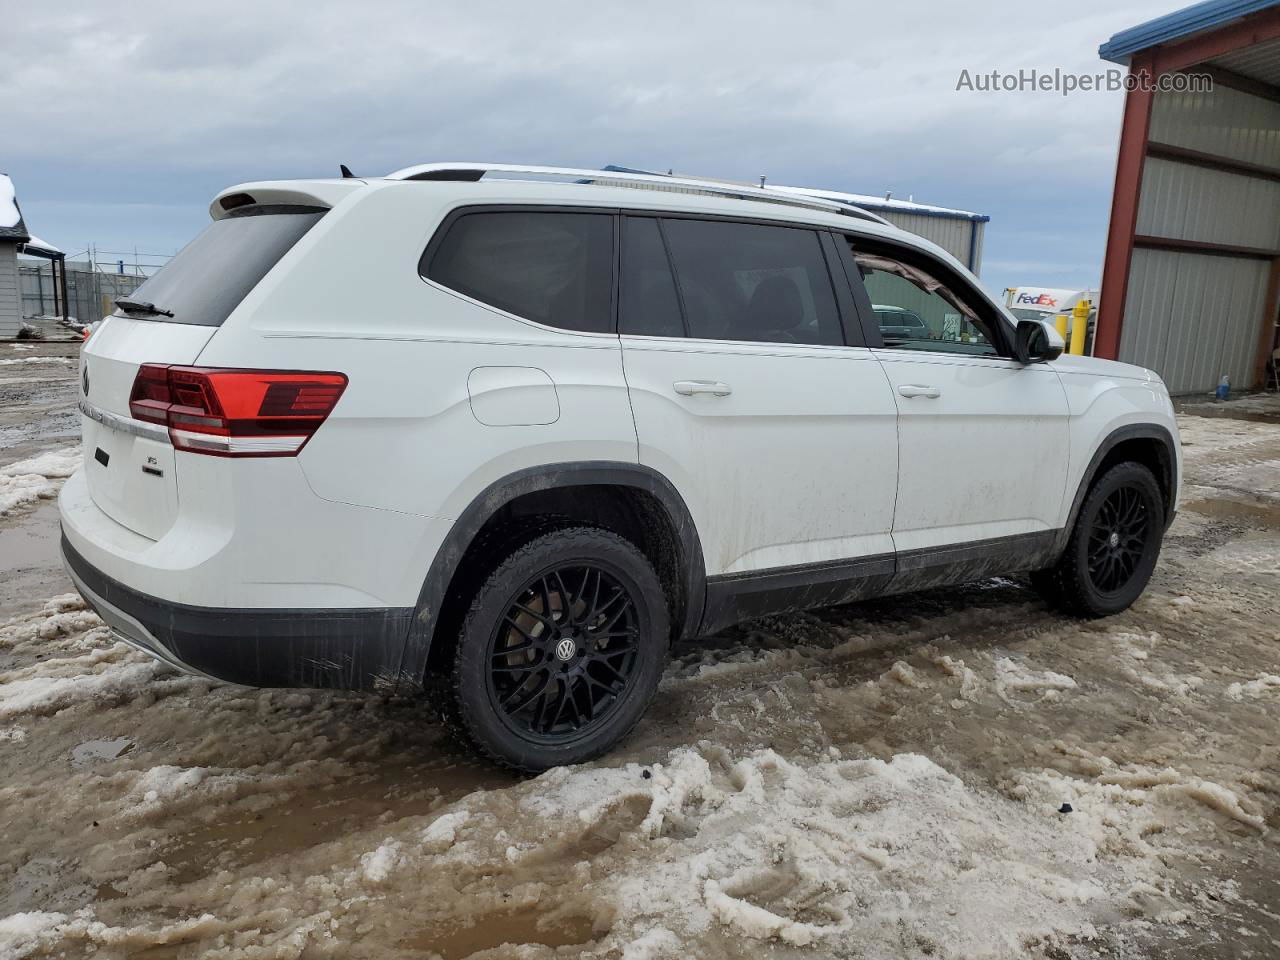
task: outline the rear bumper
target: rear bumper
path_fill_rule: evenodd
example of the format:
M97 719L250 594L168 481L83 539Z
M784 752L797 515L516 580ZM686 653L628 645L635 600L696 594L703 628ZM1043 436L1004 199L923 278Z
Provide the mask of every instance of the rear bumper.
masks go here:
M413 613L412 608L284 609L199 607L155 598L126 586L91 565L72 545L64 534L60 542L65 567L80 593L121 640L181 670L217 680L251 686L329 688L394 692L398 686L412 688L416 683L398 684L400 663Z

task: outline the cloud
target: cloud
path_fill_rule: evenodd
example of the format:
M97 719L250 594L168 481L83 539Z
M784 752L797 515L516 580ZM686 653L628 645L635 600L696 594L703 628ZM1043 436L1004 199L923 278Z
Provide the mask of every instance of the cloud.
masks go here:
M268 177L331 175L340 161L371 174L430 159L485 159L597 166L610 161L728 177L881 192L1005 215L1053 196L1069 215L1075 198L1109 194L1120 111L1118 94L957 93L959 73L1030 68L1099 71L1096 46L1117 30L1166 10L1168 2L1131 4L1123 12L1097 0L1057 8L1003 0L977 8L941 3L650 3L638 6L493 1L469 6L400 2L287 2L234 0L209 5L143 1L120 6L81 2L26 6L0 37L0 88L11 93L0 106L0 166L14 175L32 225L51 241L70 243L69 205L47 213L56 228L42 224L43 203L178 205L192 212L187 232L197 230L210 194L231 182ZM177 246L173 218L141 214L118 228L113 243ZM1105 224L1095 219L1073 228L1080 239L1087 230L1098 261ZM988 232L988 257L1000 250L1000 221Z

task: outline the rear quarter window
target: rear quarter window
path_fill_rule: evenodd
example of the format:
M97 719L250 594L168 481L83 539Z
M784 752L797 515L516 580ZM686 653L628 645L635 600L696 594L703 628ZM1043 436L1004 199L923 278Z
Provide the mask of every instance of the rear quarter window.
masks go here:
M584 332L612 332L613 217L608 214L528 211L489 211L463 214L447 225L441 240L428 251L420 270L425 278L514 315L546 325Z
M158 272L130 294L130 300L153 303L157 309L171 312L173 316L145 314L147 320L219 327L244 298L326 212L321 207L266 205L258 207L242 207L209 225ZM116 315L132 315L117 308Z

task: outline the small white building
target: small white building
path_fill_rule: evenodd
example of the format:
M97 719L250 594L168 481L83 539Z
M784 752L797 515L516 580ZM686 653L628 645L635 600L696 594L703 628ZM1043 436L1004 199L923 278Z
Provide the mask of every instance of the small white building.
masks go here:
M12 180L6 174L0 174L0 339L17 338L24 325L22 285L17 257L21 254L50 261L55 312L65 320L67 316L67 284L64 252L30 234L21 214Z
M16 337L22 325L21 296L18 277L17 258L18 248L30 239L19 209L13 183L7 175L0 174L0 338Z

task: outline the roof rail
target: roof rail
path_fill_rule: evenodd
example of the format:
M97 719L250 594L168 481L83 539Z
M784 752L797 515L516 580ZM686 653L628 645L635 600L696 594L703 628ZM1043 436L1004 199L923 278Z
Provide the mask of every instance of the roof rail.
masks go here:
M407 167L388 174L385 179L404 180L476 181L491 173L497 179L534 180L541 178L567 178L576 183L626 187L725 197L797 207L853 217L884 225L891 225L889 221L871 212L847 202L776 191L766 187L743 186L668 175L563 167L514 164L466 163L429 163Z

